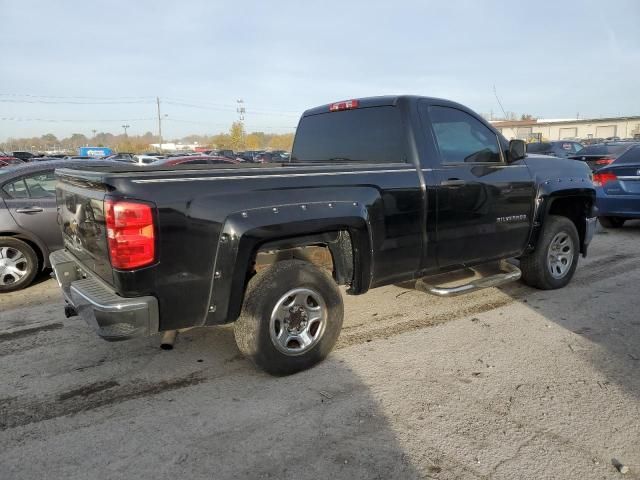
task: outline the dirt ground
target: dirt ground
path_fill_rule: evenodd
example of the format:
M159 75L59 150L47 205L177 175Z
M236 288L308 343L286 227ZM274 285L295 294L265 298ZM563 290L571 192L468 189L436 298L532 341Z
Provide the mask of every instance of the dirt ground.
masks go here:
M597 231L588 259L581 259L574 282L559 291L536 291L518 283L453 299L442 299L398 287L385 287L360 297L346 297L346 323L337 347L328 360L311 370L285 378L274 378L255 370L237 351L230 327L192 330L180 336L174 351L160 351L158 336L117 343L103 342L79 318L65 320L58 286L45 276L29 290L0 296L0 478L5 479L231 479L326 479L494 478L499 479L602 479L623 478L613 464L620 461L631 469L624 478L640 477L640 221L619 230Z

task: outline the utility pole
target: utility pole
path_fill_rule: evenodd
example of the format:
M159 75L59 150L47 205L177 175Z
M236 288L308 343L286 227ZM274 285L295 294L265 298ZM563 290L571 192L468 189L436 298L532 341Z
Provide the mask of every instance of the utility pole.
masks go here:
M242 99L238 99L237 102L238 106L237 108L237 112L239 116L239 120L242 124L245 118L245 113L244 100Z
M128 124L123 124L122 127L124 130L124 135L127 136L127 129L131 126Z
M159 149L161 153L162 151L162 142L163 144L162 137L162 131L161 118L160 101L159 97L156 97L157 103L157 111L158 121L159 141Z

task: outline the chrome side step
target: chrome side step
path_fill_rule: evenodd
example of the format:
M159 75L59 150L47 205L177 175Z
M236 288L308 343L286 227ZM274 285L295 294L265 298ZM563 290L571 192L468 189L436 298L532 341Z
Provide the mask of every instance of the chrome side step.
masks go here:
M498 273L474 279L467 283L460 285L448 287L435 285L428 283L429 277L424 277L418 280L415 285L415 289L430 294L443 297L450 297L470 293L480 289L499 286L520 279L522 273L520 269L514 265L504 261L500 263L500 273ZM475 272L478 273L475 269L471 269Z

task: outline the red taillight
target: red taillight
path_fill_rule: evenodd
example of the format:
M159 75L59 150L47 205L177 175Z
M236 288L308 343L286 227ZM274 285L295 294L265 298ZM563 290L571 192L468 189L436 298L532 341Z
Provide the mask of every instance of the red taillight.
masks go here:
M148 265L155 261L155 236L152 207L146 204L134 202L106 200L104 203L108 245L111 263L114 268L128 270Z
M611 172L604 172L600 173L595 173L593 177L593 184L596 186L603 186L610 182L617 180L617 176Z
M611 164L614 160L615 159L609 158L602 158L597 160L596 160L595 164L598 165L607 165Z
M354 109L358 108L359 102L355 100L350 100L338 102L330 104L329 109L330 113L331 112Z

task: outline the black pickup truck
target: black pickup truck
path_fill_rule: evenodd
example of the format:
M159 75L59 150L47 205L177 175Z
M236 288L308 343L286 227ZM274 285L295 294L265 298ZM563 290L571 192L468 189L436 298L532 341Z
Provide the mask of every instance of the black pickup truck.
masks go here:
M488 123L465 106L445 100L412 96L387 96L338 102L305 111L299 123L290 162L281 164L134 168L124 165L96 170L58 169L57 201L65 248L51 254L51 263L66 299L68 315L79 314L107 340L234 322L238 348L258 366L274 374L289 374L309 367L327 356L337 339L344 319L340 284L352 295L382 286L416 279L416 288L436 295L451 296L521 278L529 285L544 289L561 288L572 279L580 254L585 255L595 227L594 192L589 169L583 162L526 155L523 141L508 141ZM446 273L460 277L461 272L469 272L469 280L447 287Z

